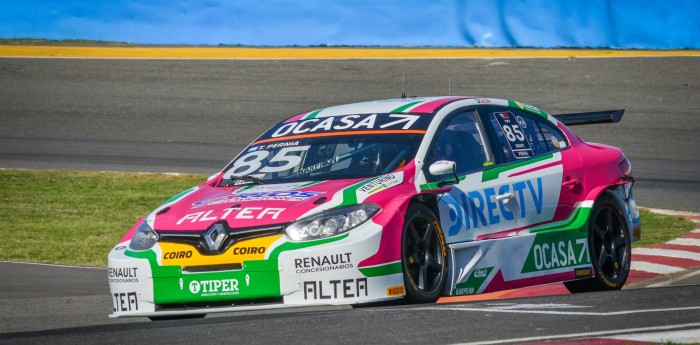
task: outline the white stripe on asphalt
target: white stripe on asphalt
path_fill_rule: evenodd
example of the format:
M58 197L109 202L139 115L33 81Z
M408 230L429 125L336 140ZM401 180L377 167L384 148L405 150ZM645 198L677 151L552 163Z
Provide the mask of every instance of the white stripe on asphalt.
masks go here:
M634 254L660 256L678 258L688 259L693 260L700 261L700 253L697 253L679 250L673 250L653 248L636 248L632 250L633 255Z
M690 238L679 238L672 240L665 243L680 245L691 246L700 246L700 239Z
M648 262L642 261L636 261L632 260L631 265L631 270L641 271L660 274L669 274L684 271L684 269L678 267Z
M490 341L463 343L464 344L475 344L482 345L508 343L516 343L540 341L562 339L567 339L588 337L605 336L609 335L630 333L666 330L696 327L700 326L700 323L692 323L688 324L685 324L637 328L593 332L564 334L558 335L519 338L503 339Z
M690 330L666 331L665 332L647 333L625 335L609 337L605 338L611 339L657 343L697 343L700 338L700 329L692 329Z
M547 315L559 315L582 316L611 316L637 314L693 310L700 310L700 306L695 306L672 308L648 309L632 310L628 310L608 312L590 312L568 311L544 310L512 309L486 308L458 307L453 307L444 305L446 306L418 307L411 309L413 310L460 311L471 312L494 313L534 314ZM383 309L383 311L390 311L395 309Z
M685 274L681 276L670 279L657 283L646 286L648 287L659 287L670 286L674 283L680 281L693 277L699 274L700 274L700 270L699 270Z

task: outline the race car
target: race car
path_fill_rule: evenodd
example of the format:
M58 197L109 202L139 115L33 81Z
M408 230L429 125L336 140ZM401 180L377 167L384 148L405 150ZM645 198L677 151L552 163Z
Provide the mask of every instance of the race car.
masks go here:
M108 255L108 278L113 301L112 317L145 316L154 319L187 316L194 317L216 312L313 305L359 304L402 299L410 303L434 302L442 296L468 295L562 281L573 292L621 289L630 271L631 243L641 237L640 217L632 190L631 164L619 148L585 142L566 126L619 122L624 110L573 114L551 115L529 104L493 98L455 97L391 99L336 106L295 115L270 128L241 152L226 167L201 184L172 197L136 223Z

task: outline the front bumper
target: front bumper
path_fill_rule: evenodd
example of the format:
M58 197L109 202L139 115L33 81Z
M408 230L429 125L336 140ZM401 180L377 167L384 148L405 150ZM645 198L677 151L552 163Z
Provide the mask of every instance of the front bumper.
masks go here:
M399 258L380 257L379 249L382 238L382 227L370 221L347 233L322 240L303 242L289 242L284 235L276 235L242 241L234 245L225 252L217 255L204 255L188 244L161 242L149 250L138 252L128 250L128 241L118 244L110 253L108 259L109 282L113 303L113 312L109 317L187 315L244 310L283 308L297 306L367 303L403 297L403 277ZM367 263L377 262L378 257L381 263L373 266Z

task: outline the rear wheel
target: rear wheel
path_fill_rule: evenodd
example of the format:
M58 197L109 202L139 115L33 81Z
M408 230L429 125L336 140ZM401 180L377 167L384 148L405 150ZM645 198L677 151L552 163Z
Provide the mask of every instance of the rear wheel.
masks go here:
M628 276L631 262L631 242L629 232L622 208L615 198L606 193L596 201L591 214L589 225L589 236L588 240L592 263L596 273L595 277L564 283L568 290L573 293L594 291L617 290L622 288Z
M404 226L402 240L402 263L404 280L406 288L406 301L414 303L424 303L435 302L441 294L446 282L447 276L446 251L445 242L438 220L434 213L425 205L416 203L409 206Z

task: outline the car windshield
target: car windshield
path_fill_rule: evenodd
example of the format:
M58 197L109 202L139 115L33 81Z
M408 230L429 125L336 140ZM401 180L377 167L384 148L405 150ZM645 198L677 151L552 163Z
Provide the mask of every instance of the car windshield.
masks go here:
M279 183L357 178L366 178L389 173L405 165L414 157L431 117L426 115L381 114L338 116L331 118L291 122L287 121L272 128L247 148L225 169L222 185L245 184Z

